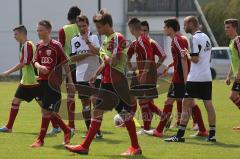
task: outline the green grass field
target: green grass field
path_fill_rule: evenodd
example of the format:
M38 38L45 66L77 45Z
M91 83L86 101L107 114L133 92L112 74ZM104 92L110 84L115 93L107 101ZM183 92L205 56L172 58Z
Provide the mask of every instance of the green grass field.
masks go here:
M114 128L113 119L115 112L110 112L105 115L102 127L104 135L104 139L100 140L94 140L91 146L90 152L88 156L80 156L66 151L62 145L63 135L59 134L54 137L47 137L45 140L45 146L38 149L33 149L28 146L33 143L33 142L37 135L40 127L40 110L35 101L29 103L24 103L22 104L17 118L14 127L13 133L10 134L0 133L0 159L56 159L62 158L66 159L70 158L103 159L114 159L123 158L118 155L127 149L130 143L126 130L121 128ZM218 142L216 144L204 142L202 138L192 138L188 135L196 133L188 129L185 136L187 141L184 143L165 143L162 139L146 136L139 136L139 140L143 151L143 156L134 158L159 159L176 159L180 158L195 159L235 159L239 158L240 146L240 132L236 132L232 130L232 127L240 123L240 112L231 102L228 98L230 87L225 86L224 81L215 81L213 88L213 102L216 108L217 120L217 138ZM0 85L0 125L2 126L7 122L11 101L18 83L2 83ZM80 120L76 122L77 133L72 140L72 144L76 144L82 141L81 136L85 131L84 121ZM162 94L156 102L162 109L166 94ZM206 112L201 102L198 101L203 113L204 120L207 126L207 121ZM175 134L176 130L168 130L165 137ZM159 119L155 118L152 125L154 127L158 123ZM77 111L81 110L81 106L79 101L77 101ZM188 127L192 126L192 122L190 122ZM176 111L176 107L174 107L174 112Z

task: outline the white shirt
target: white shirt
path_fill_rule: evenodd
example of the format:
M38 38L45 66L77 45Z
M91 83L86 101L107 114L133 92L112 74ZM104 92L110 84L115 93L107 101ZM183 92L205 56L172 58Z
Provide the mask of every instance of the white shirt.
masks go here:
M98 68L100 65L99 57L97 55L95 56L91 56L87 57L80 61L76 62L76 81L78 82L89 81L92 76ZM80 54L84 54L88 52L90 50L88 46L85 41L86 40L83 40L81 35L80 32L77 36L71 39L71 43L72 53L75 54L79 55ZM98 35L93 35L90 31L89 34L88 38L91 43L96 47L100 48L99 40L97 36ZM98 78L100 78L99 76Z
M199 56L199 61L196 63L191 62L191 66L190 71L188 75L187 81L200 82L205 82L212 81L212 79L210 67L211 49L211 43L209 38L206 34L201 32L202 31L196 31L190 39L190 43L191 51L190 55L193 56Z

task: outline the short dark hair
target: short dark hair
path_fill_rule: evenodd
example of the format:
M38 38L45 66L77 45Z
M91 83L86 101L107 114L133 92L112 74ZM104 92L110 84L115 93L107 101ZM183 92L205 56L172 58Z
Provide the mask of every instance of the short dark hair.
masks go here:
M138 18L134 17L135 18L131 18L128 23L128 26L130 26L136 29L141 29L141 22Z
M51 25L50 21L46 20L42 20L37 24L43 26L48 29L51 30L52 29L52 25Z
M67 16L67 18L70 22L72 20L76 20L77 16L79 16L81 14L81 10L76 6L72 6L69 10Z
M146 26L149 32L149 23L146 21L142 21L141 24L141 26Z
M195 16L190 16L186 17L188 22L190 22L196 27L200 26L199 25L199 22L197 17Z
M164 20L165 26L170 27L171 27L175 32L180 31L180 25L177 19L175 18L171 18Z
M93 19L94 23L99 23L103 25L109 24L111 28L113 26L113 22L111 14L110 14L105 10L107 9L101 9L98 13L94 15Z
M232 19L226 19L224 22L224 24L230 24L237 29L238 29L238 19L230 18Z
M89 24L89 20L87 16L82 14L78 16L77 17L77 21L79 21L87 23L88 26Z
M27 30L25 26L23 25L18 25L20 26L16 26L13 30L13 31L17 31L25 34L26 36L27 34Z

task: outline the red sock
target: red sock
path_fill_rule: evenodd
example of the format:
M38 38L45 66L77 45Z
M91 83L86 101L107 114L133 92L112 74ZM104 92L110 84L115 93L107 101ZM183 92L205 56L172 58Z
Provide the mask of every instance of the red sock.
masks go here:
M70 132L70 129L64 122L58 114L54 114L52 118L54 121L55 119L55 121L63 131L65 134Z
M48 128L51 117L52 116L42 116L41 130L40 131L38 138L41 142L44 142L44 139Z
M5 126L9 129L12 129L13 125L19 110L19 104L13 104L12 102L12 104L9 116L8 124Z
M92 118L90 129L89 129L86 137L82 144L81 144L84 148L89 149L89 147L96 134L100 128L102 120L101 122L101 120L93 119Z
M173 105L165 105L163 111L160 122L159 123L156 129L158 132L162 133L164 129L164 128L166 125L166 124L170 117L172 112Z
M55 128L59 128L59 126L56 121L55 118L51 118L52 127Z
M177 125L180 125L180 121L182 112L182 100L177 100Z
M126 121L124 121L125 124L128 131L129 137L130 135L131 143L132 147L137 148L135 149L139 148L138 140L136 132L136 127L134 122L132 118Z
M158 108L159 107L155 105L153 100L148 102L150 110L152 111L150 112L153 112L159 116L160 117L162 113L162 111Z
M194 120L195 120L199 127L199 131L206 131L205 125L204 124L201 112L198 106L199 105L195 105L192 109L192 116Z
M75 128L74 118L75 112L75 101L74 97L69 97L68 95L67 99L68 97L67 101L68 113L68 118L69 122L68 126L71 128Z
M143 126L144 130L149 130L150 128L151 123L153 115L149 107L149 104L147 103L140 103L139 102L142 113Z

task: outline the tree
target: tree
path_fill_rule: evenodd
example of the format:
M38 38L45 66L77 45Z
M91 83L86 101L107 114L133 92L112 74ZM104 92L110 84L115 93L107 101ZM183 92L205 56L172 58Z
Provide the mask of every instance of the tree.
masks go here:
M220 46L227 46L229 42L229 40L226 36L224 30L224 20L229 18L233 18L240 19L240 1L238 0L213 0L210 2L203 6L203 11L210 26L217 41Z

